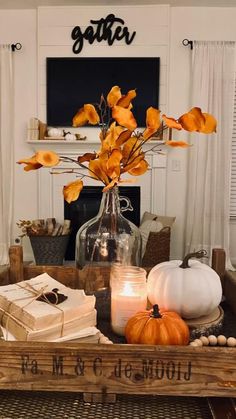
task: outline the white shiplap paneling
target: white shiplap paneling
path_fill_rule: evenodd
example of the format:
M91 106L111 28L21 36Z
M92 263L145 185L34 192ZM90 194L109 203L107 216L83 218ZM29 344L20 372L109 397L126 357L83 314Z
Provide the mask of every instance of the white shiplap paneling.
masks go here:
M126 45L124 41L116 42L111 47L104 41L97 43L96 41L91 45L85 41L84 46L79 56L82 57L105 57L109 56L118 57L160 57L161 66L160 77L160 107L162 111L167 112L168 83L169 53L169 5L143 5L141 6L113 6L112 8L108 6L89 6L41 7L38 10L38 116L42 121L46 121L46 57L77 57L72 51L73 40L71 38L71 32L74 26L81 26L82 30L90 24L90 19L97 20L104 18L112 12L116 17L123 19L130 32L136 31L136 35L131 45Z
M167 65L168 61L168 54L167 47L163 45L141 45L129 45L123 44L114 45L111 47L106 44L97 44L87 45L86 43L80 54L78 55L73 54L72 49L72 43L71 47L59 45L57 46L40 46L39 51L38 62L39 66L41 65L45 65L46 61L46 57L112 57L122 57L126 56L131 57L160 57L161 65Z
M98 20L103 17L104 18L109 14L113 13L115 16L124 20L126 26L133 24L136 30L145 32L152 26L160 26L169 24L169 5L159 5L119 6L114 6L110 7L106 5L102 6L80 6L46 7L38 7L38 23L42 30L48 27L59 26L57 27L66 26L87 26L90 24L90 20Z

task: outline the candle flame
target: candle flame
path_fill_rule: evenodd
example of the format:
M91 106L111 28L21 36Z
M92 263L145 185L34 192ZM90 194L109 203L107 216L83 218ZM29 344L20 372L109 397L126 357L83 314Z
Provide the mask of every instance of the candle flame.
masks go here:
M135 294L133 289L130 283L128 282L126 282L123 289L122 295L127 296L134 296Z

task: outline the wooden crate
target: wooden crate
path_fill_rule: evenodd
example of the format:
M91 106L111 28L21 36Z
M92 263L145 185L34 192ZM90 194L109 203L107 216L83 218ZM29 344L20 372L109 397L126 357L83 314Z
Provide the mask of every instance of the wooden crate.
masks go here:
M236 348L176 346L157 346L118 344L108 345L81 344L74 343L12 342L0 341L0 389L60 391L68 391L83 392L85 401L115 400L115 394L137 394L203 396L236 397ZM56 279L72 287L77 287L81 284L80 271L73 267L47 267L28 265L23 264L22 248L14 245L10 250L10 267L0 274L1 285L27 279L46 271ZM224 281L224 287L227 291L227 277L224 273L224 252L220 251L213 255L214 266ZM230 293L236 293L236 283L230 283Z

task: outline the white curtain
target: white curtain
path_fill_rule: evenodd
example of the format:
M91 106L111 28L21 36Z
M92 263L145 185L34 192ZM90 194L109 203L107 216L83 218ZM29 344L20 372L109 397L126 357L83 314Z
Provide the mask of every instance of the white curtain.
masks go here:
M213 114L217 120L217 133L212 135L192 134L190 142L194 145L189 150L187 199L186 218L185 251L190 252L205 248L209 256L209 265L211 261L212 248L219 247L226 249L227 269L232 269L229 257L229 224L230 184L230 169L233 111L235 42L193 41L191 96L191 106L198 106L205 112Z
M13 70L11 45L0 45L0 265L7 264L8 262L8 253L11 242L13 223L13 205L14 193L13 189L14 181L14 135L13 92Z

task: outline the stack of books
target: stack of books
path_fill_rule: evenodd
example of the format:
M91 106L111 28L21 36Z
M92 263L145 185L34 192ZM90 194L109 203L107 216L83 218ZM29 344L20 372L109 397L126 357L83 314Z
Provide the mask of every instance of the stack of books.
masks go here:
M37 118L31 117L33 118L30 118L28 125L27 139L28 141L39 140L39 120Z
M30 341L52 341L84 339L88 338L88 340L98 339L98 334L99 330L96 327L97 315L95 307L95 297L85 295L84 291L72 289L63 285L51 277L46 272L29 280L0 287L0 323L5 331L5 337L7 341L9 335L17 340Z

